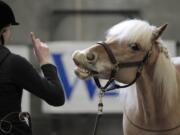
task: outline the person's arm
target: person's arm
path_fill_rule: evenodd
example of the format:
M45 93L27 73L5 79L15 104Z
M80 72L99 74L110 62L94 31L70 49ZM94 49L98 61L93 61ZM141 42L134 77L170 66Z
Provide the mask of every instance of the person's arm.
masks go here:
M31 32L31 38L34 51L36 57L40 65L45 77L43 78L39 75L30 63L23 58L19 56L16 56L13 61L14 61L13 70L13 77L15 82L20 86L26 89L37 96L43 99L50 104L56 106L63 105L65 101L63 90L59 79L57 73L56 67L51 64L50 57L50 51L47 45L39 40L41 39L36 38L33 32Z
M24 58L20 56L16 55L14 55L12 59L12 77L13 81L17 86L25 89L31 93L43 99L49 104L54 106L58 106L63 105L65 101L63 89L61 85L61 83L58 77L56 68L54 65L50 64L45 64L41 66L42 72L43 70L44 77L40 76L38 73L30 63Z

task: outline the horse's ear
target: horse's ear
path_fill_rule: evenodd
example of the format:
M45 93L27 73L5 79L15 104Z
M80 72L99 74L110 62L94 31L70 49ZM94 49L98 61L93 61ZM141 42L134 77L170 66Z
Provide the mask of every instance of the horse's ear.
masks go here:
M153 40L157 40L162 34L165 30L167 28L168 24L165 24L159 27L155 28Z

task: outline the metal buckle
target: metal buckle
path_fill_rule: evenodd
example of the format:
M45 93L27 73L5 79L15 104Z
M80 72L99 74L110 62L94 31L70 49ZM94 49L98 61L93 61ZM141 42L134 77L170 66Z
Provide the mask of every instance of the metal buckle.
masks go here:
M27 117L27 114L23 113L25 112L20 112L19 115L19 120L21 121L25 121L25 117Z

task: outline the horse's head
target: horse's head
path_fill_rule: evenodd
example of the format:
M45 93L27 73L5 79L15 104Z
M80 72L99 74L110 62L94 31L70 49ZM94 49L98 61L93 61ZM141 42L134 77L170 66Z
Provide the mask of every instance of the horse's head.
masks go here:
M156 45L159 40L160 36L166 27L168 25L164 25L160 27L151 26L150 24L144 21L138 20L129 20L120 23L112 27L107 33L105 44L111 51L116 60L117 64L113 64L108 51L103 46L98 43L89 48L79 51L75 51L73 54L73 59L78 68L74 72L82 79L87 79L96 75L98 78L109 79L112 69L118 67L115 77L115 79L121 82L126 83L130 82L134 77L140 65L143 60L149 62L151 56L151 63L153 63L160 49ZM146 58L144 57L149 56Z

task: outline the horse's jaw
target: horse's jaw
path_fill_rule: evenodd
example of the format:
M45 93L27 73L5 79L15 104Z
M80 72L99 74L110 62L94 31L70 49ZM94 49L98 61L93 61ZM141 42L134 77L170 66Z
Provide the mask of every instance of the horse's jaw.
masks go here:
M121 83L128 84L132 82L134 79L135 81L136 75L136 69L137 71L136 67L132 68L124 68L119 70L115 75L114 80Z
M89 67L87 70L87 67L83 68L81 67L77 67L74 71L74 72L77 76L78 77L83 80L85 80L89 79L93 77L96 77L100 79L107 79L108 80L110 76L110 73L106 72L101 73L103 72L98 72L90 69Z
M98 75L98 72L94 70L94 68L90 65L84 65L81 63L79 61L78 65L77 62L75 62L77 67L76 68L74 71L77 76L81 79L83 80L90 79L90 78Z
M76 68L74 71L77 76L81 79L83 80L88 79L91 77L90 72L88 70L81 68Z

